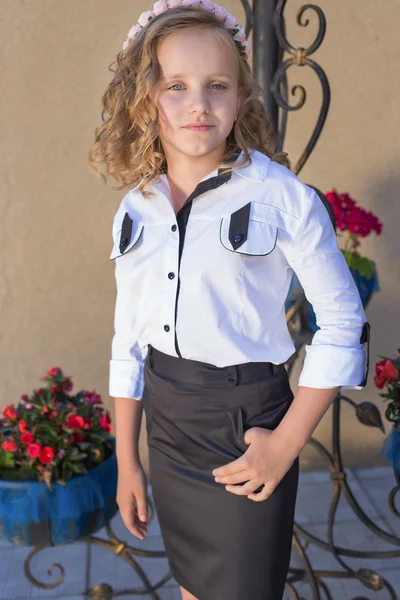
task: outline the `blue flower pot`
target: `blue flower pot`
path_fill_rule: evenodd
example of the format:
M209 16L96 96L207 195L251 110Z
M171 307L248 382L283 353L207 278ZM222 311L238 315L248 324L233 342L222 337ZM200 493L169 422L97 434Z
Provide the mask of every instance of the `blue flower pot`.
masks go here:
M53 491L49 490L45 483L34 481L12 481L0 479L0 537L13 544L38 547L68 544L98 531L115 515L118 509L116 502L117 478L117 465L115 453L115 442L113 439L113 453L110 457L86 474L78 475L67 482L65 486L52 482Z
M364 309L366 308L373 294L379 290L379 283L376 269L370 280L368 280L362 276L356 270L350 269L360 294L360 295ZM302 287L296 275L294 273L285 304L286 313L290 309L299 293L302 292ZM307 324L310 332L315 333L319 328L316 322L316 317L312 305L306 300L307 320Z
M397 471L400 477L400 433L396 431L393 427L391 432L384 442L381 452L381 456L385 458L389 462L391 462Z

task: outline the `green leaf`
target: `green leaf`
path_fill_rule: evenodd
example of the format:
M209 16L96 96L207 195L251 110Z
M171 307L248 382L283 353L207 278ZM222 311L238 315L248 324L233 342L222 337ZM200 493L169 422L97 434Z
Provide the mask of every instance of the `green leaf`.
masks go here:
M35 427L34 425L33 431L34 435L38 436L38 433L43 433L48 434L51 438L56 439L60 438L59 437L56 424L49 421L50 422L44 422L38 423Z
M86 450L90 448L91 444L88 442L80 442L76 445L82 450Z
M86 459L88 455L86 454L88 453L76 453L78 454L71 455L68 457L70 461L78 461Z
M376 266L373 261L365 257L361 257L358 253L342 249L342 252L349 268L356 270L361 276L366 278L367 280L371 279L376 270Z
M83 474L87 472L87 471L86 467L82 464L71 464L71 470L77 474Z
M0 451L0 467L8 468L12 469L15 465L15 460L13 454L9 452L4 451Z
M37 473L34 469L26 467L15 469L4 469L2 472L2 478L6 480L23 481L37 481Z

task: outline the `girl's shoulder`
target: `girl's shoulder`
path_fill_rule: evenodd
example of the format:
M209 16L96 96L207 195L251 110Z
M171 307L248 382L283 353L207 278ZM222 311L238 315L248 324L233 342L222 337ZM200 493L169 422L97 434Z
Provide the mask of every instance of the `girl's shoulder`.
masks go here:
M296 220L301 218L305 210L309 210L310 206L315 200L314 196L315 192L287 167L271 159L267 156L255 150L251 155L253 173L258 173L259 191L257 195L257 200L262 203L286 214Z

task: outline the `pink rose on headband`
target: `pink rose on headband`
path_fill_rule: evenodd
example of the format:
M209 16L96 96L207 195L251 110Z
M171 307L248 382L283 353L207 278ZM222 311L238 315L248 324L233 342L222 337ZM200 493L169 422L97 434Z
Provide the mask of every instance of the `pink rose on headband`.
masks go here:
M228 13L228 14L225 21L224 22L224 27L230 29L235 29L237 25L237 23L236 16L235 18L232 14Z
M138 20L139 25L143 28L144 27L146 27L150 20L154 17L154 13L151 11L146 11L141 14Z
M130 30L128 33L128 37L132 39L133 39L134 36L141 31L142 27L140 25L136 24L130 29Z
M153 12L155 16L156 16L168 10L168 6L165 2L164 0L159 0L153 4Z
M173 8L177 6L181 6L182 4L182 0L169 0L168 2L168 6L169 8Z
M222 23L224 22L228 15L228 11L223 7L218 5L215 5L214 14L217 19Z
M209 0L201 0L200 4L206 9L210 11L211 12L213 12L215 7L215 4Z
M239 42L243 45L243 44L246 40L246 36L244 28L242 26L238 26L239 30L237 34L236 33L233 39Z

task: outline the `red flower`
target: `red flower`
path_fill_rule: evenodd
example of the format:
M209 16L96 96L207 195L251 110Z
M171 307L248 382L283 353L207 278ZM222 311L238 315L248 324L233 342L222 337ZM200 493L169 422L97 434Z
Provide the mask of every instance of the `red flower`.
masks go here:
M24 403L25 402L29 400L29 398L27 394L23 394L21 397L21 399Z
M62 377L63 375L63 374L62 370L58 367L54 367L49 369L44 377L41 378L43 379L53 377Z
M72 391L73 387L73 384L71 380L69 379L68 379L62 384L64 392L68 392Z
M399 374L399 371L393 364L390 360L383 360L376 363L376 371L374 379L377 388L382 389L387 381L391 381L396 380Z
M109 433L113 431L113 428L111 424L110 414L107 410L104 416L100 419L99 423L102 428Z
M7 419L12 420L16 418L17 416L17 412L15 408L14 404L12 404L7 406L3 409L2 413Z
M92 420L89 418L85 418L84 421L83 429L85 429L86 430L91 428L92 426Z
M84 424L84 420L81 416L75 415L70 415L67 419L67 426L74 430L80 429L82 428Z
M47 446L42 448L39 455L39 459L42 464L47 464L51 463L54 458L55 454L55 450L52 448Z
M87 390L84 390L84 396L89 404L94 404L92 405L98 404L102 404L102 400L100 395L94 392L91 392Z
M21 442L26 445L27 445L31 444L34 440L34 435L30 432L23 432L21 436Z
M26 432L27 430L28 425L27 425L26 421L22 420L18 423L19 432L20 431L22 433Z
M45 405L44 407L43 405L42 412L46 414L49 413L50 410L48 406Z
M83 434L78 433L74 432L72 438L73 443L78 443L84 441L85 437Z
M27 452L31 457L36 458L39 456L41 449L41 444L37 443L31 443L27 448Z
M8 452L14 453L17 449L17 444L13 441L9 440L5 440L2 444L2 449Z

